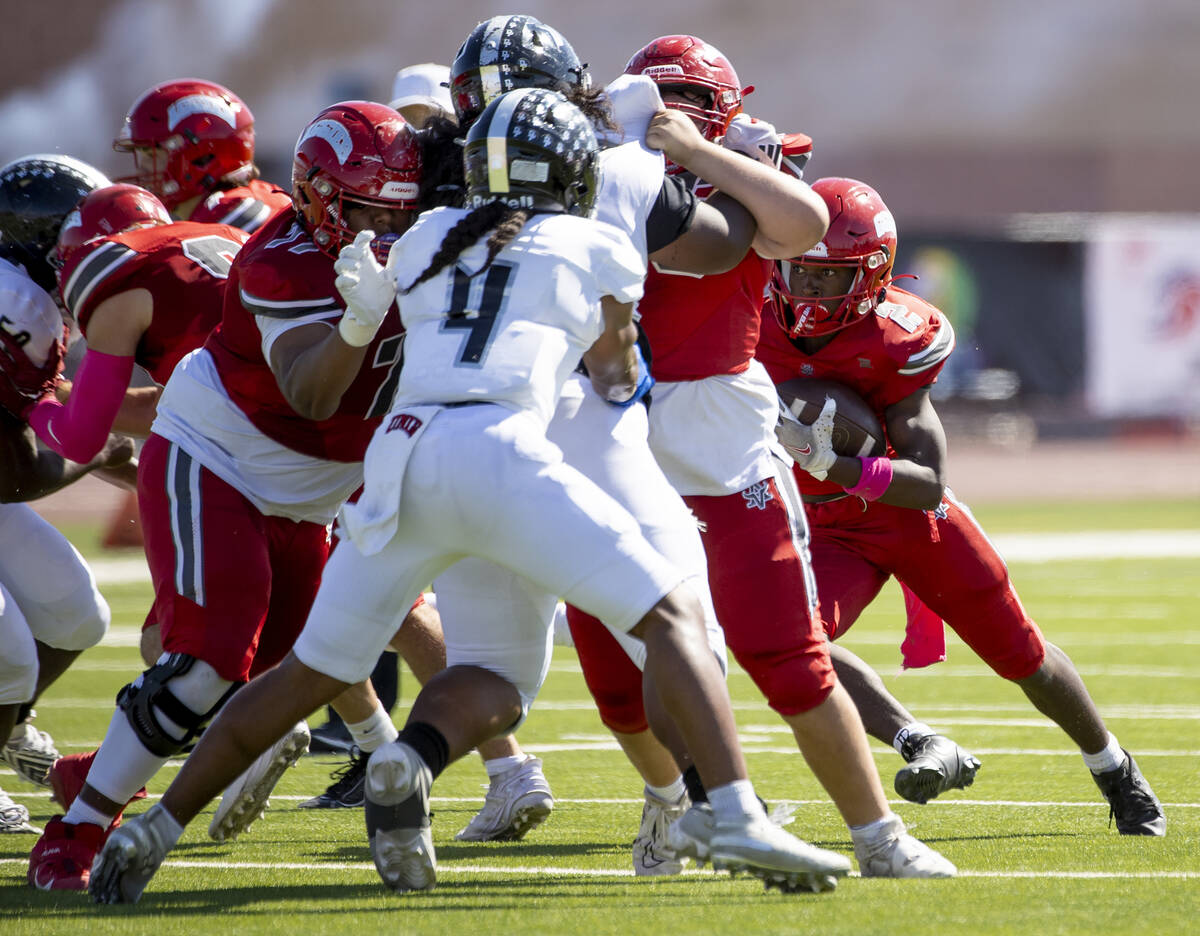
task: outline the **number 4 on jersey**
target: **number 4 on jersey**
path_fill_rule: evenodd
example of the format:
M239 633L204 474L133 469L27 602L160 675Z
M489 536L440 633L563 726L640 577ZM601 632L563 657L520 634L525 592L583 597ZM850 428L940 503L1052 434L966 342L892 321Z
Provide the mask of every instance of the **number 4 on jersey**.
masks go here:
M473 309L469 304L475 279L461 266L456 266L448 318L440 326L441 331L466 330L467 334L455 364L478 367L484 357L495 323L504 303L507 284L515 268L512 264L496 262L489 267L481 288L474 289L477 301Z

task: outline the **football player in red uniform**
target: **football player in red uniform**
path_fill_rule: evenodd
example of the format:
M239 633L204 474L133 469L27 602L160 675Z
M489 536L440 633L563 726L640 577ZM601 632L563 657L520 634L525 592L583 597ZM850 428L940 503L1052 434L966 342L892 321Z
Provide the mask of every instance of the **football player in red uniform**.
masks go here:
M163 763L186 744L241 683L281 660L305 621L328 550L328 527L338 507L362 483L362 457L375 425L389 405L401 355L402 330L394 308L370 335L344 307L334 284L333 257L361 229L400 233L412 222L421 192L421 151L417 136L396 112L378 103L351 102L326 108L300 135L293 165L294 210L276 214L250 238L230 269L221 321L200 350L184 359L169 378L139 464L138 491L155 594L154 616L162 625L164 656L122 691L109 730L82 789L63 818L52 819L30 858L29 881L40 888L84 889L93 859L119 810ZM384 711L377 732L396 736ZM286 750L279 758L284 765L299 752Z
M226 224L252 233L276 212L291 206L290 194L283 189L260 179L254 161L254 118L248 107L235 93L216 83L197 79L178 79L156 85L141 94L130 108L119 136L114 141L114 150L134 155L136 173L117 181L134 183L156 194L175 218L200 222Z
M657 382L650 414L650 444L660 465L701 523L714 605L731 651L793 731L804 757L849 824L862 875L946 877L955 874L954 865L907 833L903 823L888 807L859 716L845 689L837 681L820 625L815 587L808 561L803 511L785 457L774 436L777 402L772 382L754 356L763 298L775 261L790 253L789 244L818 242L820 233L786 225L788 209L760 224L751 251L728 273L700 278L676 275L657 267L650 271L639 310L654 356L650 367ZM730 62L716 49L693 35L657 38L632 57L626 71L654 79L669 110L651 128L665 138L696 136L735 136L758 144L746 147L747 154L778 167L782 146L767 143L760 127L741 114L743 88ZM693 806L673 828L683 852L703 856L707 827L703 810ZM706 191L704 159L687 163L697 178L696 191Z
M803 254L777 264L757 355L777 383L797 376L837 380L856 390L876 411L889 439L885 456L857 458L835 455L830 443L831 404L812 426L784 420L778 432L797 461L795 471L812 531L811 550L827 632L832 639L847 631L892 574L941 618L998 674L1018 684L1038 710L1054 721L1073 739L1109 803L1120 834L1164 835L1166 817L1134 761L1108 730L1073 664L1062 650L1047 642L1020 603L1002 559L968 511L945 485L946 441L928 391L955 345L952 328L942 312L891 282L897 242L895 222L879 195L862 181L829 177L813 184L830 209L831 225L822 241ZM893 718L890 731L906 727Z

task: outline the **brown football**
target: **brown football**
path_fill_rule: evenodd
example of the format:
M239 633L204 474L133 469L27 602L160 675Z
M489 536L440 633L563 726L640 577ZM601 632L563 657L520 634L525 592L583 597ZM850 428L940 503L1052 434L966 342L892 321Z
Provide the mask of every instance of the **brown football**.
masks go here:
M836 401L833 436L833 449L839 455L864 457L882 455L886 452L885 436L876 414L865 400L849 387L833 381L814 378L793 378L777 385L777 391L785 406L803 423L810 424L818 417L828 395Z

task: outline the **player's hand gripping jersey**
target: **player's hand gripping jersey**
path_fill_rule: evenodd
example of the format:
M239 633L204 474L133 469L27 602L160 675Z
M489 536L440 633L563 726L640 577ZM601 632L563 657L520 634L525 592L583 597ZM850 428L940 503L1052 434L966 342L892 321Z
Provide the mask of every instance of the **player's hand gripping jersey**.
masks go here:
M247 232L223 225L179 222L140 229L95 240L72 252L61 274L64 303L75 317L86 339L92 312L110 297L134 289L146 289L152 294L154 314L151 323L138 345L134 360L162 385L182 358L200 345L220 320L224 289L231 265L248 236Z

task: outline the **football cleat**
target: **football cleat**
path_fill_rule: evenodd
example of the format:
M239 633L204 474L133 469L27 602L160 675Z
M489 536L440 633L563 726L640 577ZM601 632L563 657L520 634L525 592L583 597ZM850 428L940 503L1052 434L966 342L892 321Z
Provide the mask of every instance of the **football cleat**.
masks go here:
M68 810L84 785L98 750L85 753L66 755L57 759L50 768L47 779L52 791L51 799L62 807L64 811ZM119 826L122 822L123 806L113 818L109 826L110 830ZM144 798L148 795L144 786L131 798L130 802Z
M635 874L639 876L663 876L681 873L688 859L678 853L668 844L667 835L669 827L689 810L691 802L686 792L677 803L671 803L646 790L639 832L632 845L632 857Z
M905 740L900 751L907 763L895 776L894 787L897 793L910 802L925 804L947 790L966 788L973 783L981 762L944 735L932 734Z
M173 820L159 803L110 834L92 865L88 890L94 902L103 904L136 903L171 849L175 840L170 831Z
M868 839L851 830L861 877L920 878L945 878L957 876L957 868L937 852L907 833L903 820L892 814L881 829Z
M1125 763L1119 768L1099 774L1093 774L1094 780L1110 804L1110 826L1114 818L1119 832L1123 835L1165 836L1166 819L1160 803L1132 757L1127 751L1123 751L1127 757Z
M429 795L432 779L431 771L414 749L400 741L394 741L374 751L368 761L365 785L365 817L371 852L378 872L384 883L397 892L432 889L436 882L436 856L432 840Z
M23 805L16 804L4 791L0 789L0 834L13 833L24 833L41 834L41 830L30 824L28 809Z
M60 815L52 818L30 854L27 876L28 883L41 890L85 890L88 886L90 870L104 840L107 830L91 823L67 824Z
M218 842L233 840L250 826L269 806L269 796L287 769L295 764L308 749L310 738L309 730L305 721L300 721L270 748L263 752L225 791L208 829L209 837Z
M836 889L838 877L847 875L852 865L845 856L807 844L775 825L763 814L716 821L708 846L710 860L716 870L745 871L763 880L767 889L775 887L785 892L826 892Z
M297 808L312 809L355 808L364 806L364 789L366 766L370 755L356 747L352 747L349 762L337 768L330 776L333 781L323 793L299 804Z
M542 770L542 760L526 754L523 763L491 778L483 807L455 837L459 841L514 841L523 838L527 832L541 824L553 809L554 798Z
M48 786L47 774L51 766L60 755L48 733L37 730L28 719L16 727L14 734L5 744L0 752L5 760L20 777L31 783L41 786Z

